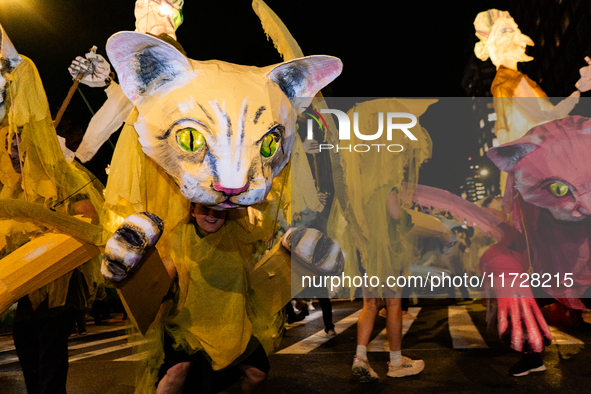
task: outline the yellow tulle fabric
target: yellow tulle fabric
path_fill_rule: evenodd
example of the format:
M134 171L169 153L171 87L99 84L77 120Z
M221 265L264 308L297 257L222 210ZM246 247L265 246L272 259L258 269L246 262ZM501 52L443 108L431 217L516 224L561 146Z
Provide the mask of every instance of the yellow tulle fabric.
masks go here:
M0 198L25 200L67 214L73 214L71 204L78 199L89 199L98 214L103 203L101 193L103 186L81 166L75 163L70 164L64 159L52 121L46 96L37 69L31 60L22 55L23 60L11 73L8 77L6 100L6 116L0 127L0 183L1 187ZM26 214L19 222L2 220L0 227L0 247L3 243L2 254L6 255L22 245L32 236L47 229L35 222L34 209L25 223ZM49 308L65 305L71 272L30 294L30 298L34 308L49 297ZM91 294L97 282L102 282L99 261L95 259L78 268L83 273L90 292L85 294L88 304L91 299ZM14 169L10 157L10 150L14 138L18 138L18 150L22 167L21 175Z
M339 141L334 134L330 135L332 144L343 146L374 143L399 144L405 148L401 153L389 153L385 147L364 153L341 151L337 154L332 153L331 161L334 168L342 174L334 179L343 182L340 189L335 184L336 193L328 223L328 235L337 241L343 250L345 259L345 275L352 276L361 274L357 254L359 253L361 264L368 276L378 276L382 281L378 287L370 289L381 295L388 285L381 286L390 275L408 274L408 267L415 257L414 246L415 239L408 234L413 225L407 215L396 221L392 220L387 210L388 196L394 188L402 193L404 181L408 186L408 195L412 195L418 179L419 166L431 156L432 143L427 131L418 124L409 130L418 140L413 142L399 130L394 130L391 141L363 141L352 133L350 141ZM380 99L357 104L348 113L349 119L353 119L353 112L358 112L359 130L366 134L374 133L378 128L378 113L397 112L414 113L417 117L425 111L427 104L420 111L412 106L412 100ZM343 292L351 291L348 295L353 296L356 289L352 287Z

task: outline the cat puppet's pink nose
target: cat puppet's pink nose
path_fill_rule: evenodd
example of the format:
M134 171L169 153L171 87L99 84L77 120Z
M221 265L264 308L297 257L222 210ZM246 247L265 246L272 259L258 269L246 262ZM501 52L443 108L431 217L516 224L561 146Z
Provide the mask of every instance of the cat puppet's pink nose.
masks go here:
M249 189L249 182L246 182L246 183L243 187L239 188L227 188L223 187L220 183L214 183L213 186L214 190L224 193L227 196L232 196L237 195Z

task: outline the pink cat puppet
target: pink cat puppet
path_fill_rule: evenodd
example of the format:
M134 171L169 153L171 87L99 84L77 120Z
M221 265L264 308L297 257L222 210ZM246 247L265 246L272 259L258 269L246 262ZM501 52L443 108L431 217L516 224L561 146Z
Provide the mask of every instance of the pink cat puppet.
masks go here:
M510 339L513 350L528 352L541 352L551 341L551 334L532 293L532 288L546 293L536 293L536 297L540 296L553 297L568 307L575 309L586 309L581 299L591 284L590 242L591 238L591 146L591 119L578 116L573 116L552 121L533 128L522 138L489 150L488 155L499 169L509 174L504 199L505 213L511 214L514 226L519 232L508 233L498 244L492 246L481 258L482 272L493 273L495 280L492 290L498 301L498 327L501 338ZM506 279L503 287L498 279L503 273ZM519 274L518 280L511 284L514 274ZM522 283L528 272L530 280ZM540 281L534 280L533 272Z

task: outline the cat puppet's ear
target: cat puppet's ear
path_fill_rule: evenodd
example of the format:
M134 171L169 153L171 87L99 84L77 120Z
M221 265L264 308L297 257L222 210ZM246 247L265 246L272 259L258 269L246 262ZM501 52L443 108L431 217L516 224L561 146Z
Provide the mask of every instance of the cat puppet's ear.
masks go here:
M4 67L8 66L8 69L4 68L0 65L2 75L9 72L19 64L23 60L20 56L4 30L4 29L0 24L0 58L4 62Z
M105 48L109 58L117 72L122 89L126 96L137 106L142 97L152 95L161 88L171 86L178 87L188 82L193 74L193 70L187 58L171 45L157 38L144 33L132 32L119 32L110 37Z
M329 56L316 55L292 60L274 66L266 75L271 80L276 83L291 101L296 105L298 112L301 112L310 105L316 93L336 78L342 72L342 62L337 58Z
M489 149L487 153L488 156L501 171L510 172L517 163L525 156L539 148L539 146L530 142L515 142Z

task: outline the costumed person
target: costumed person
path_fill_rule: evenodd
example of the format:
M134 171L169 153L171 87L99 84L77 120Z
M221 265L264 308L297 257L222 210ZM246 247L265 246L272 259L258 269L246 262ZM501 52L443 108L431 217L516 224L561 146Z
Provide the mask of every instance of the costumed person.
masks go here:
M443 212L435 212L431 214L442 222L453 234L451 238L445 241L435 237L425 238L419 239L420 259L418 263L425 270L427 266L437 268L431 275L436 275L443 272L452 277L452 282L454 277L461 277L465 272L464 257L470 246L469 228L461 222L445 217ZM465 300L470 298L467 286L463 283L458 287L461 297ZM455 286L452 285L447 288L448 298L452 299L456 299ZM416 269L416 265L411 265L411 274L419 274L412 269Z
M533 46L534 42L520 31L518 26L508 12L491 9L478 14L474 22L477 37L481 40L475 45L474 52L480 60L485 61L490 57L492 62L497 68L497 72L491 87L497 119L495 125L495 132L499 145L510 142L522 137L531 128L542 123L567 116L573 108L579 101L580 93L591 89L591 67L585 67L580 70L581 78L576 84L576 89L570 96L554 106L549 100L545 92L533 81L526 75L518 71L517 63L530 61L534 58L525 54L526 46ZM506 174L502 172L501 181L501 191L505 186Z
M75 153L76 157L83 163L91 160L100 148L114 132L118 130L134 108L133 104L124 94L119 84L114 81L114 77L109 64L101 55L90 52L83 57L78 56L72 62L68 70L73 78L77 78L80 72L84 73L80 82L91 87L106 87L105 92L108 98L103 105L92 118L88 126L81 143ZM151 34L171 43L181 49L176 42L176 30L183 22L182 8L185 0L136 0L134 13L136 20L136 31Z
M106 202L113 216L121 218L137 212L151 212L143 216L161 218L160 225L147 225L146 229L164 226L164 234L156 247L163 260L171 262L178 276L178 289L162 307L159 316L145 335L159 345L151 343L145 373L135 390L140 394L155 391L158 372L167 361L162 343L164 332L172 338L172 349L203 359L208 371L228 372L262 346L266 352L271 351L283 322L282 315L263 313L260 303L282 289L266 288L259 294L249 287L254 265L267 249L268 241L277 240L277 222L290 219L291 211L303 202L288 199L295 181L290 175L288 163L295 135L294 118L311 102L313 95L338 75L342 66L338 59L326 56L312 56L264 68L244 66L217 61L200 62L189 59L171 45L152 36L133 32L122 32L111 37L107 45L108 56L116 71L125 94L136 107L124 126L116 148L106 193ZM221 211L230 208L225 226L201 239L194 226L187 224L190 201ZM121 281L138 261L126 257L126 250L120 249L106 254L102 270L109 279ZM218 390L216 379L192 368L198 375L189 374L186 381L192 388L194 382L205 392ZM298 192L305 195L311 189L299 183L304 190ZM223 385L232 384L232 379L224 379Z
M103 202L99 191L102 187L95 177L75 163L69 164L64 157L53 124L47 100L37 69L31 60L17 53L3 28L0 26L1 41L0 114L0 184L2 188L0 194L4 205L19 201L43 206L62 213L87 217L94 223L98 222L98 213ZM89 305L98 282L103 282L99 271L100 259L96 258L21 298L18 302L13 329L13 336L17 354L21 365L28 393L65 393L68 367L68 348L67 343L76 310L84 310ZM2 220L0 227L0 257L7 255L29 241L30 237L45 232L47 228L37 223L22 223L15 220Z
M334 194L330 169L330 159L327 152L321 155L318 142L314 137L325 141L323 129L327 130L322 116L312 108L309 108L298 117L297 129L299 138L302 142L303 150L306 154L315 181L318 199L322 205L321 211L317 212L308 208L304 211L295 214L292 223L294 227L315 228L323 233L327 233L327 222L332 199L327 198ZM325 334L331 336L337 336L332 319L332 306L328 289L322 288L316 296L322 312ZM310 313L307 303L301 303L300 312L295 319L291 316L292 320L298 321L299 316L304 317ZM290 316L290 303L286 306L289 322ZM314 119L312 124L306 121ZM318 125L318 129L312 125ZM306 134L312 132L311 136Z
M567 307L576 310L584 310L588 307L589 287L591 283L591 260L589 246L591 227L588 220L591 213L591 201L589 197L589 181L591 177L591 167L588 163L588 153L591 148L591 119L575 116L556 120L533 128L523 138L489 150L488 155L497 167L509 174L503 204L505 214L511 214L514 225L519 232L508 233L500 242L490 247L481 259L481 271L493 273L495 282L490 290L496 299L496 313L500 338L510 341L512 349L524 353L523 358L508 371L512 376L522 376L546 370L541 354L545 347L551 343L551 333L536 301L543 305L552 297ZM521 283L526 275L529 279L527 287L508 284L517 274ZM505 279L504 285L499 281L502 275Z
M237 295L247 284L243 283L244 275L240 275L245 268L244 257L252 254L245 245L229 242L224 238L230 237L235 230L233 221L225 210L219 211L203 205L192 203L190 212L195 222L179 227L177 236L171 239L183 240L189 235L192 244L191 251L197 252L194 257L205 280L211 287L206 288L209 297L216 297L224 307L211 309L209 304L203 304L204 309L199 310L201 322L205 329L200 335L203 339L205 330L212 332L206 337L225 336L229 333L219 326L220 321L229 326L236 324L237 320L245 318L245 308L237 302ZM241 384L243 392L248 393L256 392L265 381L270 367L264 348L255 337L251 337L244 355L238 357L236 362L221 371L214 371L209 364L207 353L197 352L190 355L185 349L173 350L173 337L165 331L164 348L164 364L160 367L157 393L171 393L194 392L203 390L203 381L210 381L209 390L215 392L221 391L239 378L244 377ZM180 315L167 326L170 331L178 331L190 316ZM237 274L233 281L229 276L214 279L210 276L217 270ZM224 255L222 267L218 257L201 260L198 255L213 253ZM196 266L192 264L182 268L192 271ZM211 245L221 245L211 251ZM177 253L187 253L179 247ZM217 349L216 353L220 351L227 351L227 349ZM221 230L226 223L227 227ZM212 236L217 239L211 240Z
M417 119L434 100L409 100L383 99L361 103L350 109L347 115L351 119L359 119L359 124L349 143L353 144L365 144L365 140L359 137L359 132L383 130L383 122L377 119L385 113L412 113L416 120L407 129L417 140L412 140L399 129L389 134L387 143L397 147L395 155L385 150L360 153L346 151L330 156L335 179L342 179L343 185L335 184L336 194L329 219L328 234L340 244L345 258L345 275L351 277L377 277L380 282L370 281L362 287L363 297L363 307L358 319L357 348L352 367L353 374L363 382L370 382L380 378L369 364L367 353L367 347L382 298L386 299L387 311L386 329L390 350L387 377L403 377L420 373L424 367L423 360L412 360L401 355L402 327L401 296L402 288L393 283L387 283L387 277L408 276L409 264L415 260L414 237L409 235L412 228L412 221L408 212L403 208L402 197L411 197L417 181L419 166L431 156L431 139L425 130L418 125ZM329 133L329 143L335 146L342 143L335 134ZM351 286L349 295L353 297L356 289ZM408 119L396 119L401 123L408 123ZM406 180L407 190L403 192L403 184ZM383 168L389 169L387 175L382 172Z

